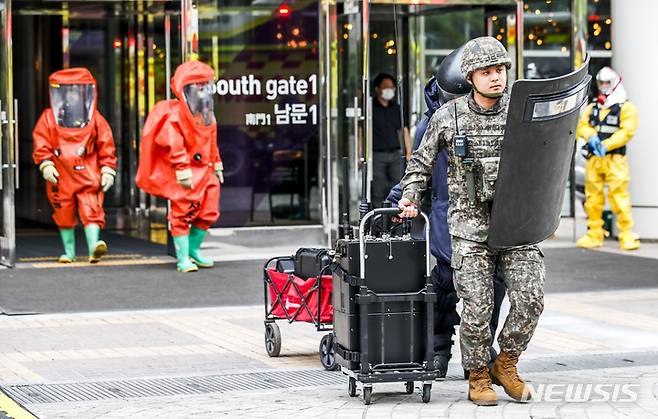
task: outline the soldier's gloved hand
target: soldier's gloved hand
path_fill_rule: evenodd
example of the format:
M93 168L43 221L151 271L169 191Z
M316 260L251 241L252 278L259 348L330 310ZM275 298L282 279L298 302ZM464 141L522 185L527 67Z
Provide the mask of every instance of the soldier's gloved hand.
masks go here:
M101 183L102 191L105 192L111 188L114 184L115 180L116 172L115 170L107 166L103 166L101 169Z
M50 183L57 184L59 175L58 171L57 171L53 162L49 160L45 160L40 164L39 168L42 173L43 178Z
M402 211L397 215L401 218L412 218L418 216L418 211L415 204L407 198L403 198L398 201L398 208Z
M214 166L214 172L222 185L224 183L223 168L223 163L221 162L217 162Z
M598 154L597 154L601 141L598 135L594 134L589 137L588 141L588 145L590 149L594 154L598 156Z
M193 186L192 179L192 173L191 169L186 169L182 170L177 170L176 173L176 177L177 183L186 188L190 188L190 190Z

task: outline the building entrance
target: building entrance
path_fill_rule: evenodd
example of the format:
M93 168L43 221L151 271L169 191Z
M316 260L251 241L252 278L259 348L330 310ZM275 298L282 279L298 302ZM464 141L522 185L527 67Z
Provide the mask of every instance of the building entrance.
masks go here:
M101 2L74 1L13 1L11 15L13 33L7 35L12 41L13 79L7 81L13 89L13 111L11 128L12 141L5 139L3 143L15 161L14 171L5 171L7 183L13 177L15 220L19 251L22 238L48 237L52 230L51 208L46 196L44 181L32 160L32 131L42 111L49 107L48 78L51 73L63 68L82 67L89 69L97 81L98 110L107 120L113 131L118 166L115 184L105 195L106 229L155 242L166 242L166 201L142 193L135 185L141 130L147 114L157 101L168 98L170 77L175 66L182 62L180 32L181 7L178 1L145 2L125 1ZM2 245L3 253L12 247L8 240ZM13 256L7 255L4 263L11 264ZM53 246L59 248L57 238L53 233ZM35 243L32 238L25 243Z

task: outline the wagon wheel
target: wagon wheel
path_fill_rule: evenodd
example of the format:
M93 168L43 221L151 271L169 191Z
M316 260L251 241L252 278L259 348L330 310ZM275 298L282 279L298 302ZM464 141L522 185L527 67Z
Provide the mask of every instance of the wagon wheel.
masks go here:
M281 335L279 327L276 323L267 323L265 326L265 346L267 354L271 357L278 357L280 353L281 347Z
M338 369L338 366L335 362L335 356L333 346L333 335L334 334L330 333L323 336L320 342L319 348L319 352L320 360L324 368L329 371L334 371Z
M423 386L422 395L422 399L423 403L427 403L430 401L431 397L431 389L432 385L430 384L424 384Z
M372 387L370 386L364 386L363 392L364 400L364 404L366 405L370 405L371 403L372 391Z
M409 381L405 383L405 388L406 394L412 394L414 390L414 383L413 381Z
M355 397L356 395L357 386L356 385L356 379L352 377L349 377L348 386L348 393L350 397Z

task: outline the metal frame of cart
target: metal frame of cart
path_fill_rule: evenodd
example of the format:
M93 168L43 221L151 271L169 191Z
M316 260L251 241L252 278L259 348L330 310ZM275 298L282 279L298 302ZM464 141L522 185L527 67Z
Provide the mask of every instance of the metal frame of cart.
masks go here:
M294 263L294 258L290 256L282 256L269 259L263 266L264 299L265 319L265 346L267 354L271 357L278 357L280 353L282 340L280 329L276 323L277 320L285 320L289 323L297 322L312 323L318 332L331 332L333 328L333 312L331 321L322 321L322 300L323 290L322 283L324 274L329 271L330 266L326 266L315 278L315 282L305 294L294 281L295 277L294 273L288 272L288 279L281 288L273 281L268 270L273 265L282 262ZM335 363L333 347L333 333L327 333L321 339L318 351L322 365L327 370L336 371L338 367ZM283 295L293 288L301 299L301 303L291 315L283 302ZM310 308L307 302L317 292L317 312ZM312 321L298 320L299 315L305 311ZM284 317L278 316L272 312L279 306L283 309ZM270 287L274 292L274 302L269 291ZM306 280L314 279L311 277Z
M352 286L356 286L360 289L356 295L356 299L359 306L359 326L360 352L350 351L335 342L334 351L342 358L347 361L360 363L359 370L353 370L341 365L341 371L349 377L348 384L348 394L352 397L356 397L356 381L363 383L364 404L369 405L371 401L373 383L394 382L404 382L406 393L411 394L414 388L414 382L419 381L423 383L422 390L422 401L427 404L430 400L432 383L437 377L433 364L433 347L431 343L433 338L433 324L434 306L436 295L433 290L430 274L429 219L423 212L419 213L425 219L425 249L426 255L425 278L425 285L420 291L416 292L378 294L367 288L366 280L365 261L367 257L366 250L365 232L366 220L375 215L397 215L400 211L396 208L380 208L372 211L365 215L361 221L359 232L360 268L360 274L359 278L349 275L342 275L341 280L346 281ZM410 306L416 303L424 303L426 319L426 341L425 358L422 363L415 362L403 363L385 363L374 365L369 364L368 351L368 305L387 302L409 302ZM385 350L385 336L382 332L382 354ZM413 340L409 353L413 353Z

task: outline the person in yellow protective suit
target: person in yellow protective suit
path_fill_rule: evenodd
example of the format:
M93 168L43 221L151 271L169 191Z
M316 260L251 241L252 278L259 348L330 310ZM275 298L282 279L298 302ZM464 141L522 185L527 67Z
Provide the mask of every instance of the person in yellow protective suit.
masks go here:
M638 126L638 113L636 107L629 101L619 75L609 67L604 67L598 73L596 78L599 94L596 102L587 106L579 121L577 132L577 136L586 139L588 153L586 162L585 181L585 209L588 219L587 223L588 229L587 233L577 241L577 247L593 248L602 246L605 233L603 226L602 212L605 203L604 186L608 186L608 199L612 210L617 216L618 237L621 249L626 250L638 249L640 245L638 238L631 230L633 226L630 195L628 191L629 171L626 153L627 145L632 138Z

